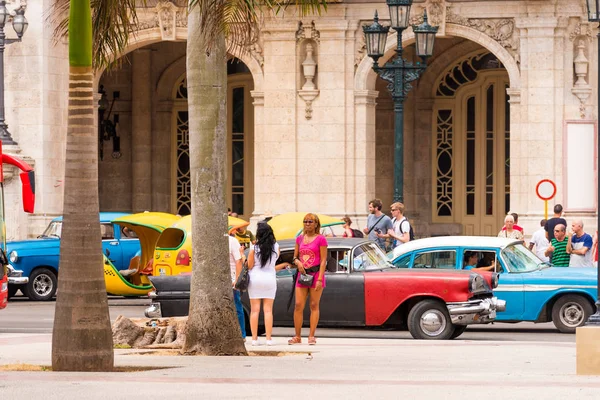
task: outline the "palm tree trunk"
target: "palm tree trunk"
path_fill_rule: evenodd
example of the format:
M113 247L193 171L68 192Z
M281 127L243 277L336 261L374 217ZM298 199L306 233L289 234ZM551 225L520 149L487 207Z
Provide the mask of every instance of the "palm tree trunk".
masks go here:
M188 16L187 67L191 185L192 196L193 268L189 316L187 324L183 352L187 354L220 355L247 355L236 316L232 293L228 251L228 240L226 236L227 223L225 195L226 135L226 104L227 86L225 37L221 35L211 46L211 52L207 53L207 43L199 28L199 12L197 6Z
M70 70L67 139L65 167L63 221L60 251L60 269L54 322L52 348L52 368L56 371L110 371L113 367L114 359L110 321L104 276L99 213L98 186L98 154L96 126L94 122L93 76L91 60L91 13L89 0L71 0L69 31L69 48Z

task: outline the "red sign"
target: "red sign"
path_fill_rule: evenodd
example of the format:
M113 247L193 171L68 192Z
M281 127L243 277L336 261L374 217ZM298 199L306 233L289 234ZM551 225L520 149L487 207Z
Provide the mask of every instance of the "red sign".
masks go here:
M544 180L539 181L536 187L536 193L539 198L543 200L548 201L552 199L556 194L557 189L555 184L552 180L546 179L542 179Z

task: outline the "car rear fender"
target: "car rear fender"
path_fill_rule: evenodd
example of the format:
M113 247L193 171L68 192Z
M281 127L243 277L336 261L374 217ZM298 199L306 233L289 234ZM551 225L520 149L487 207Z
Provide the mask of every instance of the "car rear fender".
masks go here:
M560 298L565 295L579 295L586 299L590 304L595 311L595 301L593 297L589 293L582 290L572 290L564 289L554 294L542 307L539 311L535 320L536 323L548 322L552 322L552 310L556 301Z

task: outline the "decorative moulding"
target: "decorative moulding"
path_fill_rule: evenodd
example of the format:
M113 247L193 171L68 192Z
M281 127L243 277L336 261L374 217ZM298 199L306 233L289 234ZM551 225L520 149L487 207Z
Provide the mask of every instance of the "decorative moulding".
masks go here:
M571 91L579 100L580 119L585 119L586 113L586 101L592 93L592 89L587 80L589 62L584 53L585 45L584 40L579 40L574 61L574 71L577 78Z

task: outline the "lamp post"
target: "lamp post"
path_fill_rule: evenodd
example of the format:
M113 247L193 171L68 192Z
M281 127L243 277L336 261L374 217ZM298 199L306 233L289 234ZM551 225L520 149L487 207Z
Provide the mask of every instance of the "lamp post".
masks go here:
M598 263L597 278L598 278L597 287L598 295L597 293L596 310L595 314L591 315L585 325L591 325L600 326L600 263ZM588 11L588 21L593 22L600 23L600 0L586 0ZM597 169L597 178L598 204L600 204L600 169ZM598 115L600 118L600 86L597 88L598 102ZM598 55L600 58L600 28L597 35L598 43ZM600 214L597 209L597 229L600 229ZM597 65L598 75L598 84L600 85L600 65ZM600 155L600 136L597 140L598 151L597 155Z
M28 23L24 15L25 9L23 5L14 11L14 16L12 16L6 6L6 1L0 1L0 139L4 145L15 145L17 144L12 138L8 130L8 126L5 122L4 86L4 52L5 46L14 42L20 41L28 26ZM17 35L17 39L6 39L4 28L11 15L13 28Z
M395 122L394 201L403 201L404 192L403 187L403 165L404 101L408 93L412 88L411 83L420 77L426 67L427 59L432 55L434 42L438 28L428 24L426 10L424 14L424 22L420 25L412 27L415 37L416 54L423 60L422 64L409 62L403 58L402 33L409 25L410 9L414 0L386 0L389 10L391 26L397 33L396 58L382 66L378 66L378 60L384 54L387 37L390 27L385 27L379 24L377 11L375 12L373 25L363 27L368 56L374 60L373 69L382 79L388 82L388 89L391 93L394 104Z

